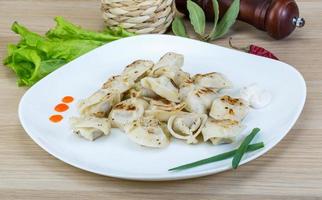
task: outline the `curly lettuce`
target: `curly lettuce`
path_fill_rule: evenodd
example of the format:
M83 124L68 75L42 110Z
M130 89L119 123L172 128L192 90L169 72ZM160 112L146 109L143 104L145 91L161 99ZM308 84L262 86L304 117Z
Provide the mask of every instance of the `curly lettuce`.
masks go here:
M107 29L102 32L89 31L69 22L62 17L56 17L55 20L57 24L56 27L48 31L45 36L42 36L29 30L25 27L16 22L14 22L11 29L22 38L21 39L18 44L9 44L7 50L7 56L4 60L3 63L15 72L17 76L17 82L19 86L31 86L50 73L65 64L89 51L109 42L126 37L132 36L133 34L119 27L111 29L112 28Z

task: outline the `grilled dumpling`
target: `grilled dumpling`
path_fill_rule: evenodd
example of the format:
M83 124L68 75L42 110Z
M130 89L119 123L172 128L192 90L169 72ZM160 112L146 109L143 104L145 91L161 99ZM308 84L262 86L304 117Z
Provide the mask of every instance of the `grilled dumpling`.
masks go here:
M143 146L161 148L167 146L170 142L170 136L166 128L165 124L163 124L158 120L153 117L149 116L150 117L143 117L139 119L132 122L127 128L126 132L128 137L133 141L138 144Z
M198 113L202 113L206 114L210 108L213 100L218 96L216 90L212 88L202 87L193 87L189 88L184 88L180 89L180 93L181 97L187 106L184 108L190 112Z
M170 79L164 76L161 76L157 78L147 77L141 79L141 83L143 87L150 89L157 94L162 97L170 101L176 102L180 102L179 93L178 89L174 86Z
M180 70L178 71L177 71L174 78L172 79L173 81L177 86L177 87L181 88L185 83L189 82L193 81L192 80L189 73L185 72L181 70Z
M175 77L178 71L180 71L180 68L164 67L160 67L162 68L158 68L154 70L153 69L151 76L154 77L165 76L173 80Z
M71 117L70 124L75 133L89 140L93 140L103 135L107 135L112 127L121 129L128 136L131 141L143 146L159 148L167 146L169 144L171 136L184 141L189 144L193 144L203 141L209 141L214 144L229 143L233 142L238 135L244 128L242 122L249 110L249 101L246 99L233 98L227 95L229 91L224 93L221 89L231 88L232 84L223 74L215 72L202 74L191 75L183 70L184 59L183 55L171 52L167 52L157 63L147 60L137 60L126 66L120 75L110 77L104 84L101 89L79 103L78 107L81 117Z
M219 89L228 88L232 87L232 83L222 74L214 72L210 73L202 74L196 74L193 78L195 84L202 87L216 88Z
M186 79L182 81L180 86L179 93L181 99L183 99L191 92L197 88L192 79L190 78L188 79Z
M102 89L116 90L120 93L122 94L123 93L130 89L134 84L134 82L127 77L118 75L119 76L113 76L110 78L103 84Z
M154 77L165 76L172 80L174 84L178 87L181 87L184 81L191 79L190 74L181 70L182 69L176 69L169 67L163 67L154 71L153 74Z
M210 140L213 144L232 143L239 134L244 130L245 126L240 123L241 122L230 120L217 120L210 118L209 117L203 129L202 128L202 133L204 140L205 141L206 141Z
M132 98L121 102L115 105L110 113L109 117L111 121L113 127L117 127L123 130L125 130L126 125L127 125L138 119L143 116L144 112L144 110L148 107L148 103L145 100L137 98Z
M122 73L122 74L123 77L127 77L130 82L134 82L139 79L144 77L147 73L154 65L155 64L151 61L145 60L139 60L135 61L126 67Z
M146 110L145 111L145 115L148 116L153 116L159 120L162 121L168 121L168 120L171 116L176 114L180 112L185 107L185 103L179 103L171 102L165 99L158 97L160 98L147 98L147 101L148 99L150 105L148 109Z
M172 80L177 86L178 87L180 87L181 83L186 79L190 78L190 74L186 72L184 72L181 68L183 65L184 59L182 55L180 54L172 53L170 52L163 56L160 60L154 67L152 70L151 75L154 77L165 76Z
M201 132L201 131L205 124L207 119L207 115L206 114L186 113L181 113L170 117L167 124L170 134L176 138L186 140L187 143L190 144L194 143L198 143L197 137L198 137Z
M165 67L169 67L170 68L179 70L183 65L184 61L184 59L183 55L171 52L169 52L162 56L161 58L155 65L153 68L153 72L154 71L157 69Z
M130 90L125 93L125 97L127 98L136 97L141 97L145 98L143 97L154 98L158 96L158 95L150 89L143 87L140 81L136 83L135 84Z
M79 110L81 115L92 116L100 117L104 117L108 115L113 105L121 101L121 95L118 91L114 90L106 89L101 89L99 90L89 97L79 102L78 107Z
M249 110L249 107L247 102L242 99L238 98L233 98L229 96L225 95L214 100L209 114L212 118L219 120L223 120L227 119L228 120L241 121L247 114Z
M105 118L99 118L93 117L84 116L80 117L74 117L70 118L70 124L73 131L73 132L82 137L88 140L92 141L99 137L103 135L107 135L110 133L111 125L109 120Z

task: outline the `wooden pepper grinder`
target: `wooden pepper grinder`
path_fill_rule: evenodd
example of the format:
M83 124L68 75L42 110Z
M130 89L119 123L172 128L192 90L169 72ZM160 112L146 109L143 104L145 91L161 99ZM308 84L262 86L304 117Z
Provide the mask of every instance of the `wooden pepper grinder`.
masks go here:
M297 5L294 0L240 0L240 11L238 17L238 19L252 25L257 28L261 30L265 31L272 37L276 39L281 39L286 37L293 32L296 27L303 27L305 23L304 19L299 17L299 10ZM199 4L205 12L208 21L210 21L214 19L212 0L192 0ZM220 15L222 15L229 7L233 0L218 0L219 6ZM187 0L176 0L176 6L179 11L185 14L189 14L186 7L187 3Z

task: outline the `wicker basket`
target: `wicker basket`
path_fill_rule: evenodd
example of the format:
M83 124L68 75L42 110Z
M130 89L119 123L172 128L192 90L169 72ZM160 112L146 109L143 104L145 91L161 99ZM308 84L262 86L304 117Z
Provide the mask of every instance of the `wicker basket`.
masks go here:
M103 13L103 17L106 25L110 27L121 26L129 31L134 32L138 34L157 33L164 33L170 25L172 21L175 14L174 0L101 0L101 8Z

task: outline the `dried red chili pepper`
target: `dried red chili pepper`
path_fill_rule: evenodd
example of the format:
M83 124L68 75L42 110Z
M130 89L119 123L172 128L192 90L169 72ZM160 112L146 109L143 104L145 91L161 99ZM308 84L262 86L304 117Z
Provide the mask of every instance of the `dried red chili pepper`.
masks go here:
M241 48L236 47L232 44L231 40L233 39L231 38L230 37L229 42L230 47L238 50L244 51L248 53L269 58L277 60L279 60L274 54L264 48L254 45L253 44L247 47Z

